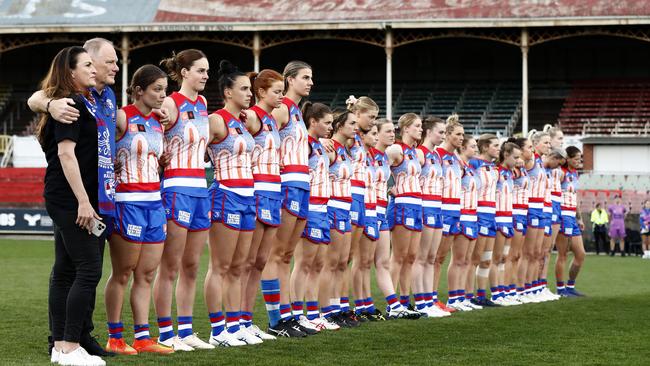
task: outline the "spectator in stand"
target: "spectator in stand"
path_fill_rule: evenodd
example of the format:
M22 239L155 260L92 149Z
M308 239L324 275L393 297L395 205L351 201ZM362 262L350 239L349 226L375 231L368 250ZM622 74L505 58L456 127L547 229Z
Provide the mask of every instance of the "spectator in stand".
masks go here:
M646 199L641 210L640 217L640 231L642 238L643 251L644 251L643 259L650 259L650 200Z
M610 256L615 256L615 251L616 243L618 240L619 248L622 258L625 256L624 241L626 235L625 226L625 218L629 211L622 203L620 195L615 195L615 204L609 206L608 211L610 218L609 232L610 240Z
M607 225L609 221L609 217L607 211L603 209L601 203L597 203L595 208L591 214L592 229L593 233L595 250L597 255L599 255L601 244L606 254L609 254L609 248L607 245Z

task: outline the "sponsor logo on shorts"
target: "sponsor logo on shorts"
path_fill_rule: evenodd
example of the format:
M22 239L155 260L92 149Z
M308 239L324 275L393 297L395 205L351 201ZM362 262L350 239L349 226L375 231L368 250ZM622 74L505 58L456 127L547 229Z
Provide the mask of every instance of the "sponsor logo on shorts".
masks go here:
M523 223L517 223L517 229L519 230L523 230Z
M190 222L190 218L191 216L190 212L179 210L178 215L178 221L188 223Z
M436 224L436 220L435 217L427 217L427 224L430 225L434 225Z
M566 235L572 235L573 233L573 228L565 228L565 230L564 230Z
M339 226L339 230L341 231L345 231L346 227L345 223L344 221L340 221L338 225Z
M261 215L260 215L262 219L266 220L270 220L272 219L270 210L266 209L262 209L261 211Z
M300 208L298 207L300 206L298 201L296 201L292 200L290 203L290 210L296 212L298 212Z
M354 211L351 211L350 214L351 220L356 221L358 221L359 215L359 213Z
M134 224L128 224L127 229L127 235L140 238L142 230L142 226L132 225Z
M506 227L502 227L502 231L504 234L508 234L509 232L508 228Z
M230 225L240 225L240 214L232 214L228 213L226 219L226 223Z
M489 231L489 229L487 227L483 226L480 229L480 234L484 235L488 235Z
M539 219L535 218L534 217L531 221L531 225L534 226L538 226L539 224Z
M415 220L412 218L406 218L405 223L406 226L414 226L415 224Z
M311 230L310 228L310 237L318 239L322 239L322 232L321 230L316 228L312 228Z
M367 229L369 237L370 236L375 236L376 234L375 228L373 227L368 227Z
M466 235L468 236L472 236L474 235L473 230L472 228L466 228Z
M555 221L558 219L558 216L555 214L552 215L552 220Z
M449 224L443 224L443 230L446 234L447 233L450 231L450 227L451 228Z

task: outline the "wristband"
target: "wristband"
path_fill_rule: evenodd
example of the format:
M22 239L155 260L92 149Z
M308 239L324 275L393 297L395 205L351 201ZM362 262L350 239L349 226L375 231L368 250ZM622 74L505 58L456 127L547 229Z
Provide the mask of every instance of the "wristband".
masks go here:
M53 100L53 98L52 98L47 102L46 107L46 112L49 113L49 108L50 104Z

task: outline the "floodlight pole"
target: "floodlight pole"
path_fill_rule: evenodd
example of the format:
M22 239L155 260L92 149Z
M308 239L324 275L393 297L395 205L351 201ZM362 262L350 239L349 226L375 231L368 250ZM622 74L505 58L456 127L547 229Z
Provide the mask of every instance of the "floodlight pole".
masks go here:
M121 107L128 105L128 97L126 92L128 84L128 75L129 53L129 37L127 33L124 33L122 36L121 50L122 62L122 83L121 87L122 99L121 97L122 102Z
M528 31L526 28L522 28L521 39L522 65L522 135L526 136L528 132L529 118L529 114L528 81L528 56L529 46Z
M259 31L254 33L253 41L253 45L254 65L254 71L259 73L260 69L260 62L261 48L260 44L261 44Z
M392 31L388 26L386 29L385 43L386 61L386 117L388 120L392 120L392 64L393 44Z

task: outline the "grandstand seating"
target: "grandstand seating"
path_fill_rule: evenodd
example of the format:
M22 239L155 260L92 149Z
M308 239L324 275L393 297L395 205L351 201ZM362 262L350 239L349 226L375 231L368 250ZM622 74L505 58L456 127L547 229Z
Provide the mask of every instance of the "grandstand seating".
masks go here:
M558 121L562 129L566 134L591 135L640 135L647 136L650 132L650 81L626 81L597 81L577 83L566 99L559 115Z
M650 198L650 175L646 174L604 174L588 172L580 175L580 196L581 211L591 211L597 202L609 204L613 202L614 195L621 195L623 204L630 205L633 213L640 212L643 201Z
M0 171L0 204L4 207L42 207L44 203L43 195L45 168L2 168Z

